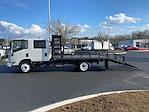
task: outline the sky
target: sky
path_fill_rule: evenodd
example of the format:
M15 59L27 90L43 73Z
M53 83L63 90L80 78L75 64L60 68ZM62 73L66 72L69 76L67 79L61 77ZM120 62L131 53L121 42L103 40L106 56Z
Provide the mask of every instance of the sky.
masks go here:
M51 0L51 19L54 20L59 19L59 18L66 22L68 22L75 25L78 25L81 29L79 34L78 35L79 37L88 36L90 37L95 36L100 32L106 33L112 35L118 35L129 34L134 31L140 30L144 30L149 29L149 10L148 3L149 5L149 0ZM47 35L46 29L48 18L48 0L0 0L0 38L12 38L16 36L17 37L24 35L30 35L32 36L36 34L36 35L45 36Z

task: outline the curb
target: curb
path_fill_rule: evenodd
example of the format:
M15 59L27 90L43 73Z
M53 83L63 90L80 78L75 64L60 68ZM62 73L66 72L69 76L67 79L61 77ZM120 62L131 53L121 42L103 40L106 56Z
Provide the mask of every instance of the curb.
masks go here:
M108 92L100 93L89 95L79 97L71 99L70 99L63 101L59 102L46 106L40 108L30 111L31 112L45 112L59 107L69 104L84 100L90 99L93 98L104 95L116 94L116 93L120 94L118 93L131 92L138 92L149 91L149 90L123 90L125 91L120 91Z
M108 53L111 54L116 54L119 55L117 54L121 55L123 54L123 55L128 53L126 52L116 52L114 53Z

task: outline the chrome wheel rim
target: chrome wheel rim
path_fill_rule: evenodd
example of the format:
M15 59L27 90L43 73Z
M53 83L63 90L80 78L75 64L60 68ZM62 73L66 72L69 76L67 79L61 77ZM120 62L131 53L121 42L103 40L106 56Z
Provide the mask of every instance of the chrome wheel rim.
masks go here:
M87 71L89 67L88 63L84 62L80 64L80 70L83 71Z
M21 65L21 70L25 73L29 72L31 68L29 64L25 63Z

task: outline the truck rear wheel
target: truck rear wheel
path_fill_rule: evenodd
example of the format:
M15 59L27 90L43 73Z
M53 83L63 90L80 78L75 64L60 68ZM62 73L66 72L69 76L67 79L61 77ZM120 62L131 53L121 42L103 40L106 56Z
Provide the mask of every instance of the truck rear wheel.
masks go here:
M23 73L27 73L31 71L31 64L29 62L25 61L26 62L22 62L20 65L20 69Z
M79 65L79 70L83 72L86 72L89 68L89 64L86 62L81 62Z

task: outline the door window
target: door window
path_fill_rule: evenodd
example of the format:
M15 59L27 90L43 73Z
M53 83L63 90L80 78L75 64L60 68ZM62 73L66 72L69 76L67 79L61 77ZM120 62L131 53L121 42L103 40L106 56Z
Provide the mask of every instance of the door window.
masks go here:
M38 48L42 49L46 48L46 41L44 40L35 40L34 43L34 48Z
M28 49L28 41L26 40L14 40L13 43L13 52L16 52L24 49Z

